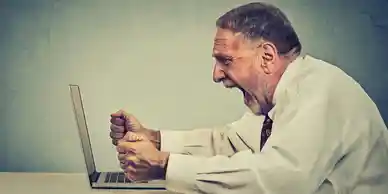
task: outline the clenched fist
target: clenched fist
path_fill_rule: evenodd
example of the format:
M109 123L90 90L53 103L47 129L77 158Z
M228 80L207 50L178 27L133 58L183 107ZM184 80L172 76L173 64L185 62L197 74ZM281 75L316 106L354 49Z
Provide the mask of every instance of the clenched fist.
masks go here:
M129 131L124 138L118 141L117 152L118 150L118 158L120 162L120 166L125 173L126 177L130 180L135 181L139 181L161 179L165 179L165 171L167 167L167 163L169 155L169 153L157 150L150 140L147 137L139 135L133 132Z
M117 145L118 140L122 139L128 131L134 132L138 134L140 134L144 136L151 141L152 141L154 146L158 149L160 149L160 132L148 129L147 129L132 115L122 110L120 110L115 113L111 114L110 124L111 122L110 129L111 129L110 136L112 139L112 144Z

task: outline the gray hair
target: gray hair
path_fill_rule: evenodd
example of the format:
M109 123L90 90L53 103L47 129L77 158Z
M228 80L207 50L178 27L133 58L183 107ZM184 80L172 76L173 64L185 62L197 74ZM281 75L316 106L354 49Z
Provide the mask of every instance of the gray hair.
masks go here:
M251 3L240 6L229 11L216 20L216 26L220 28L230 30L235 33L242 33L246 39L253 40L262 39L273 43L277 49L279 54L284 55L293 50L298 54L301 52L302 47L298 37L290 22L284 13L278 8L272 5L260 2L254 2L256 3Z

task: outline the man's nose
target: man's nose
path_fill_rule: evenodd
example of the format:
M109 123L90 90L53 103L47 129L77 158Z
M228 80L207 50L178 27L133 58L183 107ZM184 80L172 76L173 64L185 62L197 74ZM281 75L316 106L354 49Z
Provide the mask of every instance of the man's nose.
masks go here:
M217 83L221 81L225 78L225 74L223 70L217 65L215 65L213 71L213 81Z

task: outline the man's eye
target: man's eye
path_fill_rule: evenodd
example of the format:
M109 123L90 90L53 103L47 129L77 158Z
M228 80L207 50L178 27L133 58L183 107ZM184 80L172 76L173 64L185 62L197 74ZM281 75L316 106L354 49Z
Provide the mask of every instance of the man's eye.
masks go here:
M216 58L216 60L220 63L224 65L228 65L232 64L232 59L220 57Z
M223 64L228 65L232 64L232 60L228 59L225 59L223 62Z
M229 65L233 62L232 61L231 59L227 59L223 58L224 59L221 59L218 61L225 65Z

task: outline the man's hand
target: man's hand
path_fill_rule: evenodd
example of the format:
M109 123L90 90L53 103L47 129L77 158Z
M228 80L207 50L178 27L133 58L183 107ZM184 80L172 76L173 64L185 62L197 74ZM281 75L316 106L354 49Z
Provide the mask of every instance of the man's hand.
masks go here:
M111 129L110 136L112 139L112 143L117 146L117 141L123 138L128 131L134 132L142 135L153 142L154 146L158 149L160 149L160 133L161 132L148 129L145 128L133 115L129 114L122 110L118 111L118 112L111 114L111 118L110 120L111 124L110 129Z
M152 180L161 179L165 179L165 176L169 154L169 153L158 151L152 143L146 136L142 136L136 133L128 132L123 139L118 141L117 152L118 150L118 158L120 162L120 166L123 170L129 180L136 181Z

